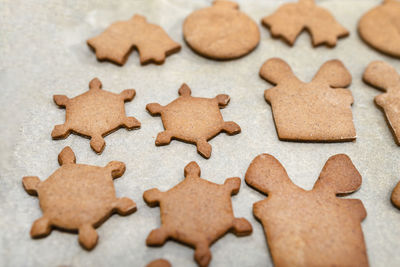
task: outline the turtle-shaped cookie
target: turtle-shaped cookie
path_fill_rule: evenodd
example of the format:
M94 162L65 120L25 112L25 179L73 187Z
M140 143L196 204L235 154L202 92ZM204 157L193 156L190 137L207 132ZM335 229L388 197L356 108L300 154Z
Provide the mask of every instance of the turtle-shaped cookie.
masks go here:
M200 178L200 168L196 162L191 162L184 168L185 180L166 192L161 192L157 189L151 189L145 192L143 196L145 201L151 206L160 205L161 218L162 226L152 231L148 236L146 241L147 245L152 245L159 246L164 244L167 239L171 238L175 240L191 246L195 248L195 253L194 257L199 266L207 266L211 259L211 253L208 247L227 232L231 231L238 236L249 235L252 231L252 226L245 218L234 218L231 200L231 195L238 193L241 181L239 177L226 179L223 185L216 184Z
M30 234L34 238L44 237L51 233L52 227L58 228L79 233L79 241L82 246L88 250L92 249L96 245L98 238L97 232L94 228L100 226L112 213L116 212L121 215L127 215L136 211L136 204L130 199L125 197L121 198L116 197L113 179L120 177L125 173L125 165L123 162L113 161L109 163L104 167L93 166L75 163L76 161L74 153L70 147L65 147L58 156L58 160L61 167L52 174L49 178L44 181L35 176L24 177L22 181L25 189L29 194L38 196L41 208L44 215L33 223Z
M173 138L191 143L196 144L198 152L205 158L210 158L212 147L207 141L223 131L230 135L238 134L242 129L233 121L225 122L219 109L225 107L230 100L229 96L224 94L218 95L214 98L208 98L192 97L190 88L184 83L179 90L180 97L164 107L156 103L147 104L146 109L153 115L161 115L165 131L159 133L155 141L156 145L168 145Z
M126 117L124 102L132 100L136 93L134 89L128 89L119 94L112 93L101 89L102 85L98 78L94 78L89 84L90 91L70 99L64 95L54 95L54 100L57 105L66 109L66 121L64 124L55 126L51 134L53 139L64 139L72 132L91 138L90 144L93 150L98 153L102 152L105 146L104 136L116 130L121 127L125 127L129 130L141 127L140 123L135 117Z

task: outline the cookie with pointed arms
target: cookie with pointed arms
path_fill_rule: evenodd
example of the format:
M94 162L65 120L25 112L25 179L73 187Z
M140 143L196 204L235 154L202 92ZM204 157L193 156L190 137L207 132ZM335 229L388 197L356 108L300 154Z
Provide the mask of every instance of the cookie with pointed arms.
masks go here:
M136 94L135 90L131 89L125 90L119 94L112 93L101 89L102 85L98 78L94 78L89 84L89 91L71 99L64 95L54 95L53 99L58 106L66 109L66 120L64 124L55 126L51 134L53 139L64 139L68 137L71 132L90 138L90 145L95 152L100 154L103 150L105 146L104 136L116 130L122 126L129 130L133 129L140 128L140 123L135 117L126 117L124 102L132 100Z
M231 195L238 193L241 181L239 177L226 179L223 185L216 184L208 181L200 177L200 168L196 162L191 162L184 168L185 180L166 192L161 192L157 189L151 189L146 191L143 196L144 200L151 206L160 205L161 218L162 226L152 231L147 238L146 243L153 246L161 246L170 238L196 248L194 257L199 266L208 266L211 259L210 245L231 230L237 236L249 235L252 231L252 226L246 219L234 217L231 200Z
M44 237L50 234L53 227L66 230L67 231L78 232L80 244L86 249L91 250L96 246L98 239L98 235L95 228L101 225L112 213L116 212L121 215L127 215L136 211L136 204L130 199L125 197L121 198L116 197L113 180L123 175L125 171L125 164L117 161L113 161L102 167L80 164L76 164L75 154L70 147L65 147L58 156L58 160L61 167L53 173L50 177L43 181L35 176L28 176L23 178L22 182L25 189L29 194L38 196L40 205L44 215L33 223L30 234L34 238Z
M192 97L190 88L184 83L179 90L180 97L164 107L156 103L147 104L146 108L151 115L160 115L165 129L165 131L159 133L155 141L156 145L166 145L170 143L171 139L176 139L191 143L196 144L198 153L208 159L211 155L212 146L207 141L222 132L232 135L240 133L241 129L236 123L231 121L225 123L219 109L224 107L229 103L230 97L224 94L218 95L214 98L208 98Z
M349 35L349 32L343 26L339 24L328 10L317 6L313 0L300 0L296 3L288 3L284 4L273 14L262 19L263 25L269 28L272 36L283 38L289 45L293 45L299 34L305 29L311 34L313 46L316 46L324 44L331 47L335 46L338 38L344 37Z
M360 19L358 26L358 31L362 39L368 44L378 50L391 56L400 58L400 1L396 0L384 0L382 4L370 10Z
M101 61L106 60L110 61L119 65L124 65L129 55L133 48L136 48L140 56L140 61L142 65L152 62L158 64L162 64L165 60L166 56L177 52L180 50L181 46L170 38L164 30L158 25L148 23L145 17L138 15L134 15L130 20L115 22L110 26L101 34L88 40L87 44L95 51L97 59Z
M227 60L241 57L249 53L255 49L259 42L260 38L259 30L257 24L243 12L239 11L239 7L237 3L225 0L216 0L211 7L204 8L196 11L189 15L185 20L183 26L183 34L186 42L194 51L203 56L208 58L220 60Z
M254 215L263 225L271 255L275 266L368 266L368 261L361 223L366 216L366 211L361 201L357 199L343 199L336 196L349 194L357 190L361 185L362 180L359 173L347 155L341 154L330 157L321 172L312 190L307 191L293 184L280 162L269 154L263 154L256 157L249 166L245 178L246 183L253 188L269 196L264 200L254 203L253 208Z
M264 96L266 100L271 106L277 132L280 140L290 141L313 142L342 142L356 140L356 133L353 121L351 106L353 102L353 98L351 92L346 88L351 82L351 75L342 63L338 60L332 60L324 63L311 82L307 83L300 81L293 73L289 65L281 59L275 58L266 61L260 69L260 77L277 86L270 89L265 90Z
M369 64L363 75L364 81L373 86L385 92L375 97L375 102L384 112L386 116L387 121L395 139L395 142L400 146L400 76L393 67L386 63L382 61L374 61Z

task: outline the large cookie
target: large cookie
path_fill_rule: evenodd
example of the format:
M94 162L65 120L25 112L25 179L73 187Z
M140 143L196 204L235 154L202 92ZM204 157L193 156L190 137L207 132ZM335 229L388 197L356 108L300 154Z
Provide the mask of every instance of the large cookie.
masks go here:
M133 48L136 48L140 56L141 65L153 62L157 64L162 64L168 55L178 52L181 47L178 43L174 42L160 26L148 23L145 17L138 15L134 15L130 20L115 22L110 26L101 34L88 40L87 44L95 51L97 59L101 61L108 60L120 65L124 65L129 55Z
M282 37L289 45L293 45L299 34L305 29L312 35L312 42L314 46L325 44L332 47L335 46L338 38L348 36L349 32L344 27L339 24L328 10L317 6L313 0L300 0L296 3L288 3L284 4L273 14L262 19L263 25L269 28L272 36L275 37Z
M35 176L24 177L22 182L25 189L29 194L38 196L41 208L44 215L33 223L30 234L34 238L44 237L48 235L54 227L79 233L79 241L82 246L89 250L94 248L97 243L98 235L94 228L100 226L112 213L117 212L121 215L127 215L136 211L136 205L130 198L116 198L113 179L120 177L125 173L125 164L117 161L113 161L102 167L80 164L76 164L75 154L69 147L65 147L58 156L58 160L61 167L57 170L48 178L44 182Z
M59 106L66 109L66 120L64 124L55 126L51 134L53 139L63 139L68 137L71 132L72 132L91 138L90 145L95 152L101 153L105 146L104 136L116 130L121 127L125 127L129 130L139 128L141 124L135 117L126 117L125 112L124 102L132 100L136 94L135 90L131 89L125 90L119 94L112 93L101 89L102 85L98 78L94 78L89 84L90 91L70 99L64 95L54 95L54 101Z
M360 20L358 26L358 32L364 41L376 49L382 52L395 57L400 57L400 1L394 0L384 0L382 4L368 11Z
M281 59L274 58L266 61L260 69L260 76L264 79L277 86L265 91L265 99L271 105L276 128L280 140L293 141L318 142L342 142L356 140L356 133L353 121L351 107L353 100L351 92L341 87L347 87L351 82L351 75L340 61L336 60L325 62L310 83L305 83L299 80L293 73L289 65Z
M348 194L357 190L361 186L362 178L348 156L341 154L330 157L321 172L312 190L307 191L293 184L282 165L272 156L265 153L255 158L248 168L245 179L247 184L268 196L265 200L254 203L253 208L254 216L262 223L275 267L288 266L368 266L368 262L362 229L360 224L366 216L366 211L361 201L357 199L341 199L336 195Z
M384 112L390 128L397 144L400 145L400 76L393 67L386 63L382 61L374 61L369 64L363 75L364 81L373 86L386 92L375 97L375 102Z
M238 11L238 5L234 2L222 0L213 1L213 6L198 10L189 15L185 20L183 26L183 34L186 42L194 51L208 58L224 60L237 58L245 55L251 52L257 45L260 39L260 33L257 25L252 19L242 12Z
M185 180L166 192L161 192L157 189L151 189L146 191L143 195L144 200L151 206L160 205L161 218L162 226L152 231L147 238L146 243L149 245L161 246L170 238L196 248L194 257L199 266L208 266L211 259L211 254L209 246L229 231L239 236L247 235L252 232L252 226L245 218L234 218L231 200L231 195L238 193L241 181L240 178L228 178L223 185L216 184L200 178L200 169L196 162L190 162L185 168L184 172L185 176Z
M230 97L224 94L218 95L214 98L208 98L192 97L190 88L184 83L179 90L180 97L164 107L156 103L147 104L146 109L153 115L161 115L165 131L159 133L155 141L156 145L166 145L170 143L171 139L176 139L195 144L197 145L198 153L208 159L211 155L212 146L207 141L223 131L230 135L238 134L242 129L233 121L225 122L219 109L224 107L229 103Z

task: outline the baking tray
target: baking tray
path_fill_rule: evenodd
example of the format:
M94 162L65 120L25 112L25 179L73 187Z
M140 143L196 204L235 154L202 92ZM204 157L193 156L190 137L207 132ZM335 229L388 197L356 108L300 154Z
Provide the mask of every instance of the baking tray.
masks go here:
M155 187L165 191L183 180L183 167L193 159L201 166L202 177L221 184L227 177L238 176L242 179L252 159L260 153L270 153L280 160L295 183L306 189L311 189L326 160L333 154L348 153L364 179L361 189L348 197L362 199L368 214L362 225L371 266L400 266L400 212L390 204L390 193L400 177L400 151L393 139L382 112L374 105L373 98L381 92L361 82L362 72L372 60L384 60L400 71L400 61L376 52L363 43L356 32L357 20L368 10L382 2L377 0L319 0L318 4L329 9L341 24L351 31L350 37L340 40L334 49L324 47L312 48L308 34L304 33L298 39L294 47L289 47L282 41L271 38L268 31L260 25L261 42L250 55L237 60L222 62L208 60L193 53L184 42L182 36L183 19L194 10L211 5L211 1L160 0L112 1L50 1L28 0L22 1L0 0L0 204L0 266L142 266L156 258L166 258L175 266L196 266L193 257L194 250L171 240L159 248L146 247L145 240L150 231L160 225L159 208L150 208L143 202L142 195L145 190ZM77 162L103 166L113 159L125 162L127 167L125 174L114 182L118 196L127 196L137 202L137 213L125 217L114 215L97 229L100 238L97 247L90 253L79 246L76 235L55 230L46 238L34 240L29 237L31 223L42 215L36 197L29 196L23 189L20 179L26 175L36 175L45 180L58 167L57 155L67 144L76 152ZM357 142L326 144L283 142L278 140L269 105L264 100L263 91L272 86L259 78L258 71L264 61L272 57L279 57L288 62L300 79L308 82L326 60L340 59L352 74L353 80L350 88L355 100L352 110L357 134ZM137 95L133 101L126 104L126 112L142 122L141 130L128 131L121 129L106 137L107 146L100 156L91 151L88 139L73 135L64 140L52 141L50 134L54 125L64 122L65 111L56 107L52 99L53 94L63 94L72 97L87 91L90 79L100 77L104 89L116 92L129 88L136 88ZM225 121L233 120L241 126L243 132L234 136L221 134L210 141L213 147L212 156L208 161L197 154L195 146L176 141L167 146L159 147L154 146L155 137L163 128L160 118L150 116L145 109L146 104L152 102L167 104L178 96L177 90L184 81L191 87L194 96L212 97L223 92L231 96L231 103L222 111ZM135 13L142 14L151 22L161 25L173 39L182 44L182 51L168 57L164 65L140 66L137 52L133 52L123 68L107 62L100 63L85 43L87 39L100 33L113 21L129 19ZM211 246L212 258L210 266L272 266L262 226L252 215L252 204L265 197L243 183L239 194L232 197L235 216L248 218L254 228L250 236L239 238L229 233ZM238 0L241 9L259 23L262 17L271 13L285 1L269 0Z

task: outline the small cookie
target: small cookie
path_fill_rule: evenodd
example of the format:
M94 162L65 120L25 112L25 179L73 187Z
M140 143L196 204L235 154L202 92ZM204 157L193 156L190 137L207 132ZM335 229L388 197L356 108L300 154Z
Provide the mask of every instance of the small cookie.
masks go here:
M360 20L358 26L358 31L362 39L369 45L378 50L391 56L398 57L400 58L400 1L394 0L384 0L382 4L368 11Z
M392 202L396 207L400 209L400 182L399 182L394 189L391 196L391 200Z
M363 75L364 81L373 86L386 92L375 97L375 102L384 112L390 128L395 138L396 143L400 146L400 76L393 67L386 63L382 61L375 61L370 63Z
M130 20L115 22L110 26L101 34L88 40L87 44L95 51L97 59L101 61L106 60L113 62L120 65L124 65L133 47L136 48L140 56L140 61L142 65L152 62L157 64L161 64L165 61L165 57L179 51L181 47L178 43L174 42L160 26L148 23L145 17L138 15L134 15Z
M125 90L119 94L112 93L101 89L102 85L98 78L94 78L89 84L90 91L70 99L64 95L53 95L54 102L60 107L66 108L66 121L64 124L55 126L51 134L53 139L64 139L68 137L71 132L90 138L90 145L95 152L101 153L105 146L104 136L116 130L122 126L129 130L133 129L140 128L140 123L135 117L126 117L125 112L124 102L132 100L136 94L135 90L131 89Z
M166 240L170 238L191 246L195 248L195 252L194 257L199 266L208 266L211 259L211 253L208 247L230 230L237 236L249 235L252 231L252 226L245 218L234 218L231 200L231 195L238 193L241 181L240 178L232 178L226 179L223 185L216 184L208 181L200 177L200 168L196 162L191 162L184 168L185 180L166 192L161 192L157 189L151 189L144 192L143 197L147 204L151 206L160 205L161 218L162 226L152 231L147 238L146 243L153 246L160 246L164 244Z
M262 24L270 29L271 35L274 37L282 37L289 45L293 45L299 34L305 29L311 34L313 46L316 46L324 44L331 47L335 46L338 38L349 36L349 31L339 24L328 10L317 6L313 0L299 0L298 3L288 3L283 5L273 14L262 19Z
M271 105L276 129L280 140L292 141L325 142L342 142L356 140L356 131L353 123L351 107L353 100L352 94L349 90L342 88L350 85L351 81L351 75L339 60L332 60L324 63L311 82L305 83L299 80L293 73L289 65L281 59L275 58L266 61L260 69L260 76L267 81L277 86L267 90L264 93L266 101Z
M218 0L213 2L213 6L195 11L186 18L183 25L183 34L186 42L194 51L205 57L214 59L225 60L239 58L251 52L258 45L260 38L260 34L257 24L248 16L238 10L238 5L234 2L223 0Z
M321 172L312 190L307 191L293 184L280 162L272 156L267 154L261 154L254 159L247 170L245 180L248 185L269 196L263 200L253 204L253 214L263 225L269 248L275 266L368 266L368 261L361 224L366 216L366 211L361 201L357 199L341 199L336 195L348 194L358 190L361 185L362 180L360 175L348 156L341 154L330 157Z
M196 144L198 153L208 159L211 155L212 146L207 141L222 132L232 135L240 133L241 129L236 123L231 121L225 123L219 109L224 107L229 103L230 97L224 94L218 95L214 98L208 98L192 97L190 88L184 83L179 90L180 97L164 107L156 103L147 104L146 108L151 115L160 115L165 129L165 131L159 133L155 141L156 145L166 145L170 143L171 139L176 139L191 143Z
M162 259L159 259L155 260L151 262L147 265L145 266L148 267L171 267L171 265L168 260Z
M121 215L127 215L136 211L136 204L130 199L125 197L121 198L116 198L113 179L121 177L125 171L125 165L123 162L113 161L102 167L80 164L76 164L75 154L70 147L65 147L58 156L58 161L61 167L57 170L48 178L44 182L35 176L30 176L24 177L22 181L25 189L29 194L38 196L41 208L44 215L33 223L30 233L33 238L40 238L49 235L53 227L79 233L79 242L86 249L91 250L96 246L98 238L95 228L101 225L112 213L116 212Z

